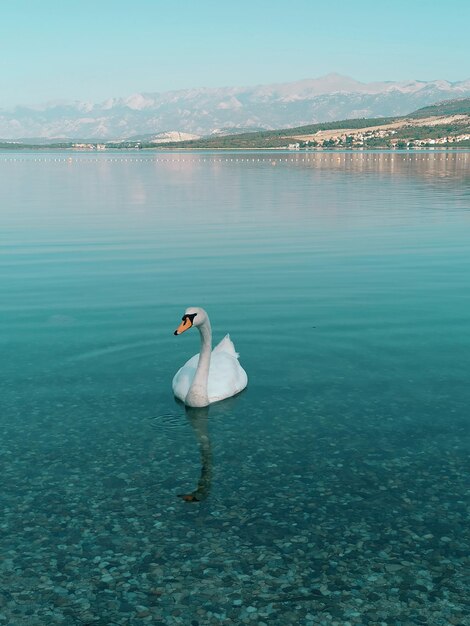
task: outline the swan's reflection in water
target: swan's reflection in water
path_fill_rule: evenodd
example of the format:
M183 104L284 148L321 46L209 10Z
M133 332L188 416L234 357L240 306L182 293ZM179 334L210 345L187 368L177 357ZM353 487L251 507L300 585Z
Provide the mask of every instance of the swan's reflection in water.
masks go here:
M237 395L220 402L218 402L206 407L198 408L187 407L183 403L176 399L175 400L177 404L184 408L187 419L192 428L196 438L200 454L201 465L200 476L196 487L193 492L177 495L186 502L199 502L205 500L209 495L211 488L213 473L213 456L208 424L209 422L209 412L212 411L212 418L219 419L227 418L233 416L236 405L239 399L246 391L243 391Z
M209 407L195 408L185 406L186 416L194 431L200 452L201 464L201 470L199 479L196 489L189 493L177 495L187 502L200 502L208 497L211 487L213 465L212 464L212 455L211 444L208 431L208 425Z

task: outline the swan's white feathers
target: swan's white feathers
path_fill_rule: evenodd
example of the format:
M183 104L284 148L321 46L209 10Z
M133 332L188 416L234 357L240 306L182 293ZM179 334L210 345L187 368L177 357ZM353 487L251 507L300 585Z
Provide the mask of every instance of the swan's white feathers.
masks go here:
M230 354L238 359L239 355L236 351L233 343L231 339L229 334L227 334L212 351L212 356L216 352L221 351Z
M232 396L243 390L247 385L247 374L238 362L238 354L230 338L227 334L212 351L207 386L208 398L210 403L216 402ZM172 387L175 396L184 402L195 375L200 355L196 354L177 372L173 379Z

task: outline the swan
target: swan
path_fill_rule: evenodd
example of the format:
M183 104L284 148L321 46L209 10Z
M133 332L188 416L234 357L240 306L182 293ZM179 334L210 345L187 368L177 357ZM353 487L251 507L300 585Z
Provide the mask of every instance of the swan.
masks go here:
M181 323L175 331L173 335L179 335L194 326L198 328L201 339L201 347L200 354L196 354L183 365L174 376L172 383L172 388L175 396L190 407L203 407L218 401L231 397L242 391L248 384L247 374L238 361L238 355L228 333L212 351L212 342L211 327L208 315L204 309L197 307L191 307L186 309Z

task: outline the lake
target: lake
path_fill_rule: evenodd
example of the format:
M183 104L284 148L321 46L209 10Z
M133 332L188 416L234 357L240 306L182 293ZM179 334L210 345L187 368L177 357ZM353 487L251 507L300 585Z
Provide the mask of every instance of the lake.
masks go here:
M172 625L253 624L260 625L468 625L469 486L470 322L470 153L466 151L378 152L266 152L213 153L117 152L0 152L1 415L0 625ZM196 329L176 338L173 333L188 306L203 306L210 315L215 343L229 332L250 382L240 395L205 409L187 410L172 396L171 381L178 368L200 348ZM177 496L197 493L199 502L187 502Z

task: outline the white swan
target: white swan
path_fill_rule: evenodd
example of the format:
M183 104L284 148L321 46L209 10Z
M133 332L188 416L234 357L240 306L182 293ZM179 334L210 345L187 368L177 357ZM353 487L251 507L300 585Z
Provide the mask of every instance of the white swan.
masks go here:
M248 384L247 374L238 362L238 356L229 335L225 336L217 346L212 350L211 341L211 328L209 318L205 310L197 307L191 307L186 310L181 323L173 334L177 335L181 334L193 326L198 328L201 338L201 351L190 359L186 363L174 376L172 384L174 395L188 406L193 407L203 407L215 402L228 398L242 391Z

